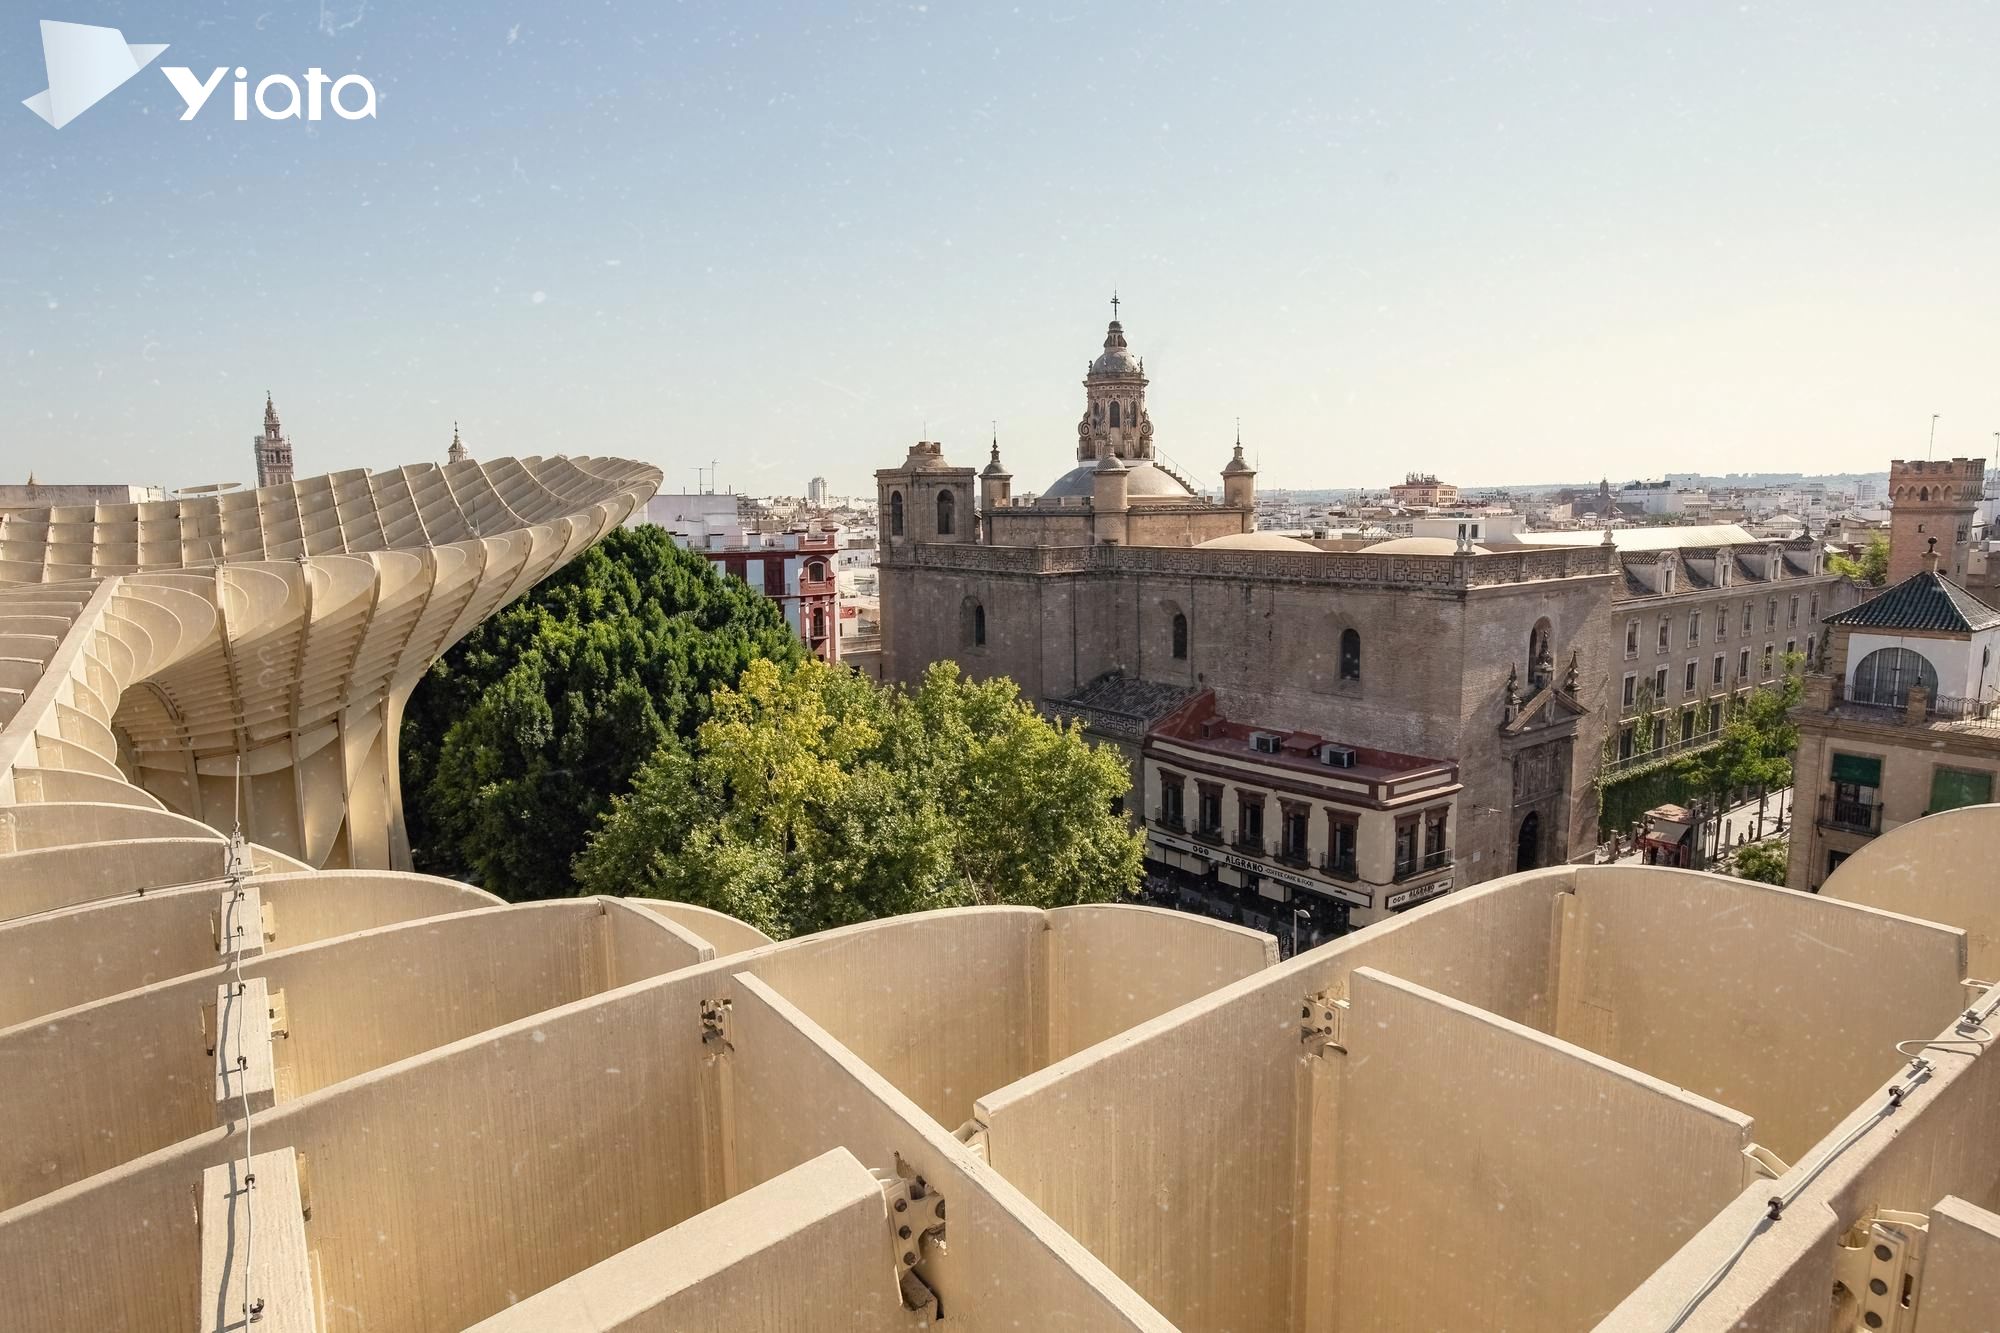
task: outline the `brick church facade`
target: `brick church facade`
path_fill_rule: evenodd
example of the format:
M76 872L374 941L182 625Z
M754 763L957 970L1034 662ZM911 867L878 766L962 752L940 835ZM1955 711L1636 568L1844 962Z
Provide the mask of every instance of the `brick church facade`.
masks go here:
M1281 733L1309 733L1340 745L1455 762L1463 786L1448 833L1456 886L1587 854L1597 841L1594 777L1605 733L1613 586L1621 567L1611 545L1495 551L1447 539L1407 539L1364 551L1338 551L1254 529L1255 477L1238 444L1222 470L1220 501L1203 494L1155 455L1144 371L1115 319L1087 376L1075 467L1034 498L1016 498L996 446L983 472L951 465L937 442L919 442L900 465L877 472L882 538L880 564L885 679L912 681L934 660L954 660L975 677L1009 676L1042 708L1078 716L1133 757L1151 718L1121 718L1093 703L1108 693L1155 698L1161 716L1205 690L1228 717ZM1135 804L1151 794L1135 782Z

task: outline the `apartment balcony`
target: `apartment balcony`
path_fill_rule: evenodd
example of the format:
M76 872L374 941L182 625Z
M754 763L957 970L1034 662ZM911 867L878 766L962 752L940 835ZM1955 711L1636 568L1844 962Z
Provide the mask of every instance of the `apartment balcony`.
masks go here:
M1823 794L1820 798L1818 824L1827 828L1869 835L1879 834L1881 830L1882 807L1879 802L1847 800Z
M1198 826L1192 831L1192 836L1201 841L1221 846L1226 840L1222 829L1218 826Z
M1449 868L1453 863L1452 855L1449 849L1442 849L1425 853L1422 859L1422 872L1429 872Z
M1320 861L1320 870L1331 878L1348 881L1355 881L1358 877L1355 853L1350 850L1343 854L1327 856Z
M1240 833L1230 841L1232 848L1238 852L1250 856L1261 857L1267 855L1267 846L1262 837L1249 837Z
M797 582L797 593L802 596L831 596L837 591L837 580L832 577L816 580L800 577Z
M1294 848L1281 848L1273 854L1273 859L1280 863L1300 869L1310 869L1310 857L1308 849L1302 846Z
M1163 808L1155 812L1153 822L1161 827L1178 831L1185 831L1185 822L1182 816L1177 813L1170 814Z

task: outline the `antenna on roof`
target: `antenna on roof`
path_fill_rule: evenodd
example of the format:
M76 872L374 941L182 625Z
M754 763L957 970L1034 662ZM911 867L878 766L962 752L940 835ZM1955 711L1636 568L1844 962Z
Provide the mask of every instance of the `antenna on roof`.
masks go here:
M1934 454L1935 430L1939 414L1933 412L1931 419L1929 441L1927 445L1927 460L1931 459Z

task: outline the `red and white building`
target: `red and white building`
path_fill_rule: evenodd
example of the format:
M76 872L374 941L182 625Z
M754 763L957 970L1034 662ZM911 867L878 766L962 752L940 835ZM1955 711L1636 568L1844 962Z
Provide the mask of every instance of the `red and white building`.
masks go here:
M656 496L627 523L629 527L651 522L666 529L678 545L703 555L714 564L779 603L791 628L815 654L828 663L842 660L839 627L841 609L836 570L841 530L835 526L816 528L796 527L781 533L746 531L737 516L737 496L726 494Z
M795 529L782 533L745 533L738 544L726 544L720 536L711 534L707 548L697 548L714 563L779 603L792 629L817 656L830 663L841 660L839 631L840 602L835 569L839 529L815 531Z

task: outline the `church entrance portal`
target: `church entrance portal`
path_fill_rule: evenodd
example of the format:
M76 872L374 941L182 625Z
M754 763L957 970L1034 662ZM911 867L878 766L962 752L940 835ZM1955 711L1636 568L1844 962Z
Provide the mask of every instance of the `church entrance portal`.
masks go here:
M1523 871L1537 868L1539 864L1540 835L1539 830L1539 812L1530 811L1522 821L1517 838L1516 871Z

